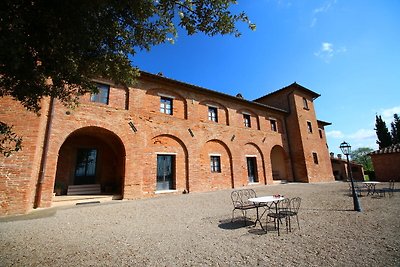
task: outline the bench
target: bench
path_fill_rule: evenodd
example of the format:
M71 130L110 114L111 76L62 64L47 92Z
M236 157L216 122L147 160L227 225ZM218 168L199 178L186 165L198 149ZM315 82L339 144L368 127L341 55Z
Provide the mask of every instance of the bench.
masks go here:
M101 185L99 184L89 184L85 185L70 185L68 186L67 195L97 195L101 194Z
M256 192L252 189L238 189L240 190L235 190L231 192L231 197L233 205L232 216L231 222L235 221L234 220L234 216L235 210L239 210L241 211L246 225L246 214L247 210L254 209L258 208L257 207L253 202L248 201L249 198L253 198L257 197Z

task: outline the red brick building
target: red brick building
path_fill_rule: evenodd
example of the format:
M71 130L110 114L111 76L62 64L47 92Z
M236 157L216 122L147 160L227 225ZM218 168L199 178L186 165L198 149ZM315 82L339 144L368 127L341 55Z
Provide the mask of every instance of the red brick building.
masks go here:
M342 154L338 154L336 158L333 152L330 153L330 154L333 173L335 180L340 180L344 181L349 180L351 179L349 175L349 167L347 161L348 160L342 159ZM350 161L350 165L353 179L357 181L364 181L364 172L363 165L357 163L353 161Z
M142 72L136 85L128 88L103 80L98 80L99 94L81 96L79 108L70 110L57 101L43 100L40 117L27 111L17 102L7 97L0 99L0 120L14 126L15 133L23 137L23 149L7 158L0 158L0 215L25 213L36 207L51 207L54 188L60 187L64 195L70 185L100 184L102 193L119 194L125 199L143 198L166 192L185 193L243 187L252 184L271 184L275 180L307 182L334 181L326 140L324 128L328 123L317 120L313 102L320 95L295 83L253 101L213 91L160 76Z
M381 181L386 182L392 180L397 181L395 182L400 182L400 144L396 144L389 147L384 148L373 152L369 154L371 158L374 168L376 179L377 181Z

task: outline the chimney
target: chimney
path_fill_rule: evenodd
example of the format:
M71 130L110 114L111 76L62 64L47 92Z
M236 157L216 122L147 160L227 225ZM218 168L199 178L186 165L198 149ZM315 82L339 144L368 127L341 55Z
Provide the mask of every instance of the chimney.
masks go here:
M334 159L332 158L334 158L334 153L332 152L330 152L330 158Z
M337 154L337 158L340 159L342 159L342 155L341 154Z

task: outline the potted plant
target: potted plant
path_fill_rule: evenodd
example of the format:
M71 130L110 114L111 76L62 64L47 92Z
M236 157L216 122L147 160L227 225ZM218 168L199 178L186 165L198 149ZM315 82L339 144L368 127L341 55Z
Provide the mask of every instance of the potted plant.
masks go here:
M57 196L63 195L62 194L64 188L64 184L62 182L58 181L56 181L55 184L54 188L54 192L56 195Z

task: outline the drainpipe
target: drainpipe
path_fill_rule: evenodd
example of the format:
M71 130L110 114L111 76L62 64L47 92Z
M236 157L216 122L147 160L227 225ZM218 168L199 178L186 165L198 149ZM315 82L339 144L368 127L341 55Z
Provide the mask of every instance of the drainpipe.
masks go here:
M291 166L293 178L293 182L295 182L296 181L294 167L293 155L291 147L290 138L290 136L288 132L287 123L286 118L285 120L285 125L287 136L287 140L288 144L289 154L291 161ZM289 115L289 117L292 111L292 110L290 102L289 96L295 92L293 91L291 91L291 92L287 94L287 99Z
M52 123L52 119L54 115L54 99L52 96L50 99L47 121L43 145L42 155L40 165L40 170L38 180L36 187L36 191L34 203L34 207L35 209L40 207L41 205L42 192L45 175L45 171L47 162L47 157L49 144L50 134Z

